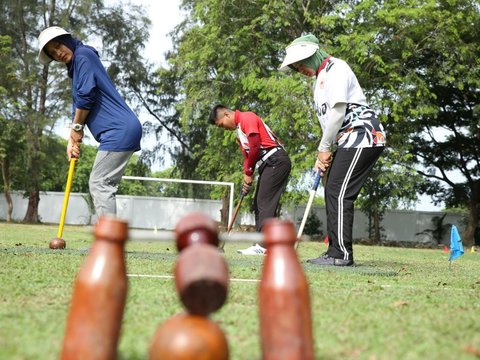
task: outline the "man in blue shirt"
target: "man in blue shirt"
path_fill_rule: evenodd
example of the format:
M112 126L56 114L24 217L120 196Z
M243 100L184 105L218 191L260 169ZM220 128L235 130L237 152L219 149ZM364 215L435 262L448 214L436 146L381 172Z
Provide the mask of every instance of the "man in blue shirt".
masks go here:
M45 29L39 36L39 53L38 58L41 64L47 64L53 60L67 64L68 76L72 79L73 121L67 148L67 154L69 158L78 158L80 154L80 145L84 136L84 125L88 127L96 141L100 143L95 161L89 178L89 189L94 203L97 216L105 214L116 214L116 194L119 183L129 160L134 152L140 150L140 142L142 134L142 127L137 117L125 102L108 75L99 58L98 53L93 47L87 46L60 27L55 26Z

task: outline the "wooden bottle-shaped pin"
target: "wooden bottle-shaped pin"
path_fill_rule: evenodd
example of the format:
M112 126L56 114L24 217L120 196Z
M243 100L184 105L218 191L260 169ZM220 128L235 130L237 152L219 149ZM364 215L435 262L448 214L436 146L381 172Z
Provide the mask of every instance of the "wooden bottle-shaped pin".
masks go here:
M159 359L166 360L229 360L229 352L227 340L221 328L209 318L210 314L220 308L226 300L229 280L228 267L225 258L217 251L218 241L218 228L214 221L206 215L199 213L192 213L182 218L176 226L176 234L177 248L180 253L176 262L174 270L176 289L187 313L175 315L159 326L152 339L149 351L149 360L155 360Z
M218 253L218 226L211 217L202 213L190 213L182 218L175 227L177 248L180 253L174 268L175 281L178 293L183 304L191 314L207 316L212 312L218 310L225 302L227 295L229 277L228 266L224 257Z
M174 272L176 288L182 302L187 310L192 314L206 316L222 307L226 300L227 296L229 279L228 266L223 255L221 255L215 247L208 244L199 243L183 249L179 256L175 265Z
M314 359L312 327L309 288L305 275L296 254L294 247L296 240L295 226L291 222L277 219L270 219L265 224L263 228L265 242L267 249L261 281L259 287L259 304L260 328L263 360L307 360Z
M83 264L76 277L69 314L67 320L66 330L61 357L62 360L73 359L82 359L97 360L115 359L126 298L127 288L126 268L124 256L124 248L128 235L128 223L112 217L102 216L94 227L94 234L95 240Z

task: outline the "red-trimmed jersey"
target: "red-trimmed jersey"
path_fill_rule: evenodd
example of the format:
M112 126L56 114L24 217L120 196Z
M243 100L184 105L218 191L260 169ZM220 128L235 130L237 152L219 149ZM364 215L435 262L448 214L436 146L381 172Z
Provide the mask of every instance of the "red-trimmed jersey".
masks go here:
M323 132L326 128L331 110L337 103L346 103L346 111L345 118L339 131L336 138L336 142L339 148L364 148L385 146L386 140L385 132L383 127L374 111L368 105L365 96L354 73L346 62L340 59L334 57L330 57L326 65L319 73L316 80L314 92L315 110Z
M242 112L236 109L235 114L235 122L237 125L237 139L243 151L245 151L248 155L249 149L248 135L253 134L259 134L260 138L260 145L261 149L266 149L282 145L271 130L262 120L259 116L252 112Z

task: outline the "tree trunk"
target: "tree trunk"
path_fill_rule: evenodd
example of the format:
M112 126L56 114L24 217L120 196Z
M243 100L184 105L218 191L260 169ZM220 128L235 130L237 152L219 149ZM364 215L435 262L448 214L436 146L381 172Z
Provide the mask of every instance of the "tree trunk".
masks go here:
M13 208L13 203L10 192L9 178L8 173L9 175L8 164L8 159L5 159L0 162L1 164L2 176L4 187L3 185L3 190L7 204L7 209L6 220L7 222L11 222L12 218Z
M380 223L381 217L378 211L374 211L373 213L373 217L374 221L373 220L374 234L374 243L376 244L380 244L381 238L380 227Z
M29 110L26 114L26 131L27 153L27 167L29 175L27 182L26 189L29 193L29 198L28 207L23 222L28 223L39 223L38 210L40 186L40 181L42 174L43 166L41 150L41 140L44 120L48 74L48 65L43 66L40 84L40 97L38 106L38 110L36 109L35 92L33 82L26 87L26 106ZM26 60L28 53L27 30L24 26L21 31L22 54ZM28 78L31 74L30 63L25 60L25 77Z
M478 181L473 184L472 189L472 194L469 205L469 212L468 221L467 225L463 234L463 241L466 246L472 246L474 243L474 233L479 221L480 203L480 181Z
M382 216L377 210L373 210L368 212L368 238L372 243L376 245L380 244L381 240L380 224Z
M368 211L368 236L369 240L374 240L373 236L372 221L373 215L372 211Z
M28 179L27 190L29 193L29 198L28 207L23 222L28 223L39 223L38 206L40 199L39 192L40 194L40 179L42 171L42 159L40 141L40 137L43 135L41 129L35 129L39 124L29 124L27 131L27 148L29 152L29 173L30 175ZM29 129L33 125L34 129Z
M13 203L11 195L9 190L5 188L4 189L4 194L6 199L7 205L7 211L6 218L6 222L10 222L12 221L13 207Z
M38 214L38 206L40 199L39 195L39 191L32 190L29 195L29 198L27 211L23 221L25 223L38 223L40 222Z

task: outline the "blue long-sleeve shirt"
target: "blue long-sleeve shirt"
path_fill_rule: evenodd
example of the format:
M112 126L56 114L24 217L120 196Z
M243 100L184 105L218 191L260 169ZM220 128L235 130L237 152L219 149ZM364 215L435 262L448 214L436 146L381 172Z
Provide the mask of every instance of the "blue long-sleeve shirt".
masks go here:
M119 93L107 73L94 49L88 46L79 45L75 50L71 65L72 77L73 112L77 109L85 109L90 111L86 123L95 140L100 143L99 150L110 151L135 151L140 150L140 141L142 134L142 128L139 120Z

